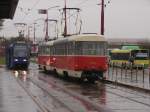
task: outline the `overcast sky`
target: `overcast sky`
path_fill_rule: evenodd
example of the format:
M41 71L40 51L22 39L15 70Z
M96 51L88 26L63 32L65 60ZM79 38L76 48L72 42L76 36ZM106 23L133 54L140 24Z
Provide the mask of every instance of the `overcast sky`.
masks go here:
M105 36L111 38L117 37L120 38L150 38L150 0L106 0L105 1L106 4L109 1L111 1L109 5L108 3L105 9ZM13 20L7 20L5 23L4 29L0 34L6 36L17 35L17 31L15 27L14 28L14 23L23 22L32 25L36 19L41 18L46 18L46 16L44 15L40 15L37 13L37 9L44 9L55 6L61 6L58 8L54 8L56 9L49 10L49 18L58 19L60 19L60 14L58 10L64 7L64 1L62 0L19 0L19 3ZM81 17L83 21L82 30L82 32L100 33L100 8L99 4L101 0L67 0L67 7L74 7L81 8ZM43 38L44 36L44 22L42 21L38 21L38 23L36 31L36 35L39 37Z

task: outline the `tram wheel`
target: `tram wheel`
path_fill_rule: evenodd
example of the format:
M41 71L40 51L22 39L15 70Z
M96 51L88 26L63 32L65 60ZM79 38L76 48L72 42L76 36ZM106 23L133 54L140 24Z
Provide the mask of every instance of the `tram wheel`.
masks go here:
M95 83L95 79L91 78L89 78L87 79L89 83Z
M86 73L84 71L81 75L80 81L83 82L84 82L84 81L86 78Z
M40 64L39 66L38 64L38 69L42 70L40 69L42 69Z
M69 77L68 72L64 71L63 74L64 79L69 79Z
M44 65L44 72L47 73L48 71Z
M59 74L58 74L56 69L54 69L53 72L56 77L59 77Z

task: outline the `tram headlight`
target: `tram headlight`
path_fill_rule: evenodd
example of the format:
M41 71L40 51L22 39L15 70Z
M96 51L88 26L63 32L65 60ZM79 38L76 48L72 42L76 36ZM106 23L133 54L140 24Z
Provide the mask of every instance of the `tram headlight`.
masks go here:
M18 61L18 59L14 59L14 61Z
M27 60L28 59L24 59L22 60L26 62Z

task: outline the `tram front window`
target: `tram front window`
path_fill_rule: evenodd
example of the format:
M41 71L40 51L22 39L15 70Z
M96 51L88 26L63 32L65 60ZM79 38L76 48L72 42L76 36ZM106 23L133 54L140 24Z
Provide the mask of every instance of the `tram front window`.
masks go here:
M106 53L106 44L107 46L106 42L93 42L89 41L91 42L77 42L76 45L76 54L79 55L105 55Z
M26 57L27 55L27 47L25 46L15 46L14 49L14 57Z

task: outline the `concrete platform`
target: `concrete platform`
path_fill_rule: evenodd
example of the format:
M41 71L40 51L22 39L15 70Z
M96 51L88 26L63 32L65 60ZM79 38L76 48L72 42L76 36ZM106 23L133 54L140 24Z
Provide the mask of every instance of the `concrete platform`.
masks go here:
M0 68L0 112L40 112L41 110L39 108L27 94L19 85L16 80L12 75L10 71L9 72L4 68Z

